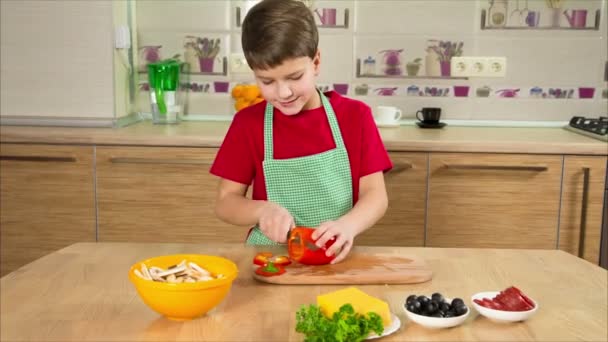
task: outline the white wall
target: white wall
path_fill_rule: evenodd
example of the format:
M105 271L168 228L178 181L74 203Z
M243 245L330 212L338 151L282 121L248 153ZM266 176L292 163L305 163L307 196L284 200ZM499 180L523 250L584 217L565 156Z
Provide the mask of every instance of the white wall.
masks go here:
M114 118L114 91L112 42L112 1L0 1L0 30L1 34L0 49L0 115L2 119L14 117L21 118L79 118L92 121L107 121Z

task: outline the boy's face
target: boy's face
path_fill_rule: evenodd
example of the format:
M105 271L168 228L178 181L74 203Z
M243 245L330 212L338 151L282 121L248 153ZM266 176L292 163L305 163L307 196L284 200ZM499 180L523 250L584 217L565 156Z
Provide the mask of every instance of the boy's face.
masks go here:
M321 105L320 100L317 94L315 83L315 77L319 74L320 60L320 54L318 50L313 60L309 57L300 57L284 61L281 65L267 70L254 70L254 74L258 85L264 98L283 113L287 115L294 115L299 113L303 110L316 108Z

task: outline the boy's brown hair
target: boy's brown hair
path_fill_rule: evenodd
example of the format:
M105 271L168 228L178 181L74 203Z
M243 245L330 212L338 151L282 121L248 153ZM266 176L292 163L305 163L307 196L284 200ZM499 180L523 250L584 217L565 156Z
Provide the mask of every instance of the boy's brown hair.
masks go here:
M242 46L244 54L250 68L264 70L278 66L286 60L301 57L307 57L314 58L318 47L318 31L311 10L300 1L292 0L264 0L252 7L245 18L242 25Z

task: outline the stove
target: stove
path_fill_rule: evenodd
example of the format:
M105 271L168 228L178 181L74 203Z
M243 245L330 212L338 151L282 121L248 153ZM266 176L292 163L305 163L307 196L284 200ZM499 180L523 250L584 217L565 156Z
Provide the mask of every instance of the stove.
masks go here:
M579 116L574 116L570 121L568 126L563 127L570 131L585 135L589 137L597 139L608 142L608 117L591 118L587 118Z

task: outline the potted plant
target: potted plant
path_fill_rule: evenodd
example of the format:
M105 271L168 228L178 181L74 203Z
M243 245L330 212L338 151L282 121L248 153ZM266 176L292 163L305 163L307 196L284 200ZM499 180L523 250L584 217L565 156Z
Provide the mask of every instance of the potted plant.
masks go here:
M417 58L412 61L408 62L406 65L407 74L410 76L416 76L420 70L422 58Z
M192 36L185 36L188 40L184 45L186 51L190 53L194 53L198 59L200 71L206 73L213 72L214 67L213 67L216 56L220 53L220 38L214 39L204 38Z
M451 68L450 64L451 62L451 58L455 56L461 56L462 54L463 42L438 41L437 45L432 45L427 48L427 52L431 52L435 54L440 64L441 76L451 76Z

